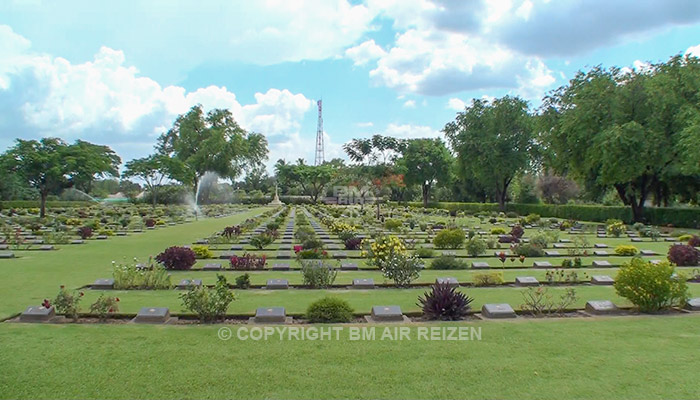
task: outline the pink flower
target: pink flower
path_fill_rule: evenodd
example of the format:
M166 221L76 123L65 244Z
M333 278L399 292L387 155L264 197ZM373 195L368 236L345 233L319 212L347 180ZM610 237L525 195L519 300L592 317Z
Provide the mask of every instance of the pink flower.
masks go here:
M302 250L302 246L300 245L295 245L293 248L295 253L297 253L301 251Z

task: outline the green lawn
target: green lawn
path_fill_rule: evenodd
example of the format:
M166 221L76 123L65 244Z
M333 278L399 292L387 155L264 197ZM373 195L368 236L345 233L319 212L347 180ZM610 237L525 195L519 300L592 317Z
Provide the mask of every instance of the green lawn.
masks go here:
M482 341L349 341L345 336L339 341L246 341L217 339L217 326L52 325L0 324L0 398L97 398L118 399L141 398L287 398L296 399L327 398L450 398L471 399L494 398L535 399L697 399L697 350L700 340L698 315L681 317L643 317L470 323L469 327L482 327Z

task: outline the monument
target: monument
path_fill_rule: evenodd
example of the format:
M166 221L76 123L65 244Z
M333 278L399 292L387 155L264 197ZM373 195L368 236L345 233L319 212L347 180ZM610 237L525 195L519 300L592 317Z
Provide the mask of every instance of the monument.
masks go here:
M276 184L275 189L275 195L273 199L268 205L273 206L280 206L284 204L285 203L281 202L278 196L278 189Z

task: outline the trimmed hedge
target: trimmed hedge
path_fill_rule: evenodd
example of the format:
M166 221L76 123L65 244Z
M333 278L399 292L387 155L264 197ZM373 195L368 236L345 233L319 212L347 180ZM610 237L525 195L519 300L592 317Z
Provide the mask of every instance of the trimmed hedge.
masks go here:
M506 203L506 212L515 212L522 216L534 213L544 217L553 217L565 219L571 219L583 221L604 222L609 219L618 219L630 224L634 221L630 207L591 205L567 205ZM646 207L644 213L647 222L653 225L672 225L676 227L695 228L700 228L700 208L668 208ZM446 209L450 211L462 211L471 213L500 211L497 203L474 203L441 202L428 204L428 208L435 208ZM422 208L422 202L407 202L408 207Z

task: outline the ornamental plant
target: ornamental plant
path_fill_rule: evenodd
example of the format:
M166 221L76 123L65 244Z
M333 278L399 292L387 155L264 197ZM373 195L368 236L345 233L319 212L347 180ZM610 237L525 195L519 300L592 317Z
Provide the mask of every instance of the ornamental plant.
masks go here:
M201 322L205 323L214 322L221 319L225 316L231 302L235 301L235 296L229 289L226 278L222 275L217 275L217 281L214 287L210 288L205 286L193 286L186 292L179 295L182 302L183 308L197 315Z
M54 300L53 303L57 312L71 318L75 321L77 321L80 308L79 304L85 293L81 291L68 291L63 284L61 285L58 294Z
M300 260L301 270L303 278L303 284L313 288L327 288L333 284L337 276L337 269L331 264L323 261L307 260Z
M119 311L118 304L120 300L118 297L106 296L103 292L90 307L90 314L96 314L101 322L104 322L109 314L112 314Z
M608 220L607 230L606 228L607 233L615 237L619 237L625 232L626 228L625 224L621 221L617 220Z
M458 228L453 229L445 229L438 232L433 241L436 248L441 249L457 249L461 247L465 240L465 235L463 231Z
M253 236L250 240L250 245L260 250L264 249L266 247L271 244L274 240L274 236L266 232L258 235Z
M173 246L168 248L163 252L157 255L156 260L169 270L190 270L196 261L195 252L191 249L177 246Z
M208 246L204 245L195 245L191 247L191 248L194 253L196 258L199 259L210 259L214 258L214 254L212 250Z
M525 231L521 225L514 225L511 230L510 235L514 237L519 239L523 236Z
M688 298L688 289L685 277L681 274L674 274L675 268L667 262L663 262L656 265L636 256L630 262L623 265L620 269L615 280L614 287L618 295L627 299L633 304L638 307L641 312L654 312L676 306L682 306Z
M266 263L266 255L259 256L249 253L245 253L241 256L232 256L230 260L230 264L232 269L237 270L262 270Z
M692 235L690 239L688 241L688 245L694 247L700 247L700 236L696 235Z
M356 250L360 249L362 241L362 239L354 237L353 238L349 238L344 241L344 245L346 250Z
M623 256L633 256L637 254L638 253L638 249L634 246L630 245L620 245L616 247L614 251L616 255Z
M93 233L93 229L91 227L85 226L81 226L83 227L78 228L77 233L79 237L84 240L89 238L92 237Z
M406 249L405 244L398 237L391 235L379 235L374 242L371 242L367 239L363 240L362 245L363 249L362 256L367 258L370 265L378 265L382 262L390 258L394 254L406 254Z
M419 297L417 305L422 309L424 317L431 320L447 320L451 321L463 319L468 313L473 299L467 296L448 283L437 283L432 286L430 292L424 292L423 297Z
M221 234L221 236L225 237L225 238L230 240L231 239L235 236L239 236L241 234L242 230L240 226L236 225L237 226L229 226L225 227Z
M354 311L347 301L337 297L328 296L311 303L307 309L306 316L311 323L337 323L350 322L353 318L353 313Z
M388 258L381 261L378 265L383 275L387 279L391 279L397 287L408 287L412 281L416 280L420 276L420 272L424 267L423 263L418 258L402 253L394 253Z
M466 242L465 247L467 251L470 256L475 257L485 252L487 248L487 245L485 241L477 237L473 237Z
M314 260L325 259L330 258L328 252L322 249L316 248L310 249L303 249L295 253L298 260Z
M691 246L687 245L674 245L669 248L667 257L669 261L677 266L695 266L699 264L700 258L700 251Z

